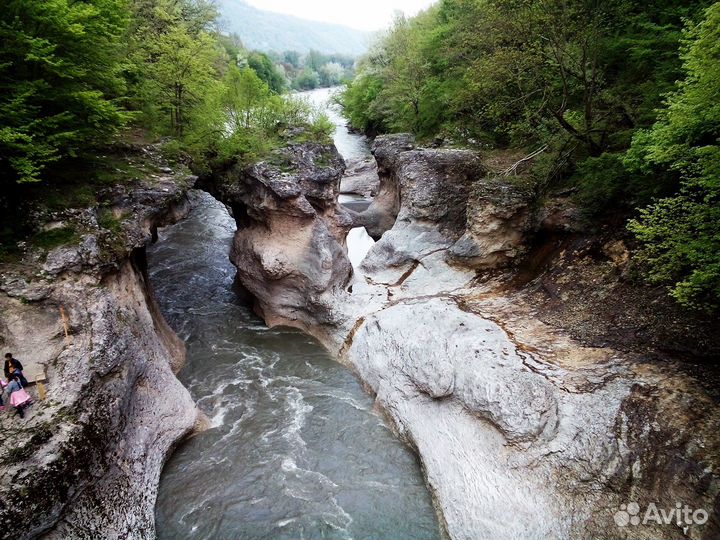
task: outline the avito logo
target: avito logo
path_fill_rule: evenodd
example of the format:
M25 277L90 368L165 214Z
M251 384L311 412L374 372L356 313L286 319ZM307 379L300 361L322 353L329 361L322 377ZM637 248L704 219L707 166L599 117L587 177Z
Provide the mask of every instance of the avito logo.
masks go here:
M644 512L641 512L641 506L636 502L632 502L625 504L621 504L619 509L614 515L614 520L619 527L653 524L662 525L669 525L673 524L683 528L685 533L691 525L703 525L708 521L709 515L707 511L703 509L695 509L679 502L671 509L659 508L655 503L651 502L647 507Z

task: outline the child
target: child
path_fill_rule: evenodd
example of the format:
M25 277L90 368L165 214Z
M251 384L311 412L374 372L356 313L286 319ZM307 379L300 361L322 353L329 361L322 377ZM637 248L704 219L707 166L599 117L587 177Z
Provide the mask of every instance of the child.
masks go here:
M23 388L18 375L14 373L11 373L11 378L8 385L8 390L10 398L10 404L15 407L20 417L24 419L24 408L30 404L31 398Z

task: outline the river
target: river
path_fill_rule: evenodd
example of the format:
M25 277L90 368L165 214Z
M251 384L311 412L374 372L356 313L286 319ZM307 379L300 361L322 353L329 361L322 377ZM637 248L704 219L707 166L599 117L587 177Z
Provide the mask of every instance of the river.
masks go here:
M235 224L223 206L206 194L195 191L192 215L181 223L160 231L160 241L148 250L150 276L163 312L171 325L187 343L188 359L179 377L211 420L212 428L184 442L174 453L162 473L156 511L157 532L159 540L190 539L440 539L439 525L415 455L396 438L353 373L332 359L314 339L294 329L267 329L238 295L234 282L235 269L227 258ZM347 131L341 116L332 108L329 115L338 127L334 140L347 160L367 155L367 141ZM328 89L305 93L313 101L320 104L329 93Z

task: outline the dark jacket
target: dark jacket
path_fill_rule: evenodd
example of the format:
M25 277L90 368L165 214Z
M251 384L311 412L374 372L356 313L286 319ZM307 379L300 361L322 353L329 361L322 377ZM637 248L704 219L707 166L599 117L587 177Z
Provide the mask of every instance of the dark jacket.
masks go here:
M10 377L10 366L14 367L16 371L23 371L23 367L20 361L14 358L10 358L5 360L4 367L4 373L6 379Z

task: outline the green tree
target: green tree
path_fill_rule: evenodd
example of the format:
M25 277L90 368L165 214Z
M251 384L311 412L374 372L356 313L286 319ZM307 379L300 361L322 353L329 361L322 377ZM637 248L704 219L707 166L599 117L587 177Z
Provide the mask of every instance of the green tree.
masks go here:
M223 109L228 115L234 131L256 127L256 121L262 117L261 109L267 105L270 99L271 93L270 87L250 68L240 69L234 66L229 71L225 79L221 103Z
M121 60L123 38L130 19L125 0L96 0L81 2L66 0L9 0L4 2L0 15L0 171L4 182L11 180L22 182L37 181L47 165L63 157L74 155L87 147L106 142L129 118L119 101L125 91Z
M186 116L191 108L201 103L204 95L216 80L216 75L214 63L218 53L216 43L205 31L193 36L185 25L176 25L157 38L151 47L152 55L157 59L146 67L148 99L162 112L172 133L182 137L186 123Z
M320 79L318 73L314 71L307 66L297 77L294 82L294 88L302 90L309 90L314 89L318 87L320 83Z
M318 72L321 67L325 64L327 60L325 55L316 50L310 50L307 54L304 59L304 65L308 68L313 71Z
M272 91L278 94L282 93L287 86L287 82L283 74L274 63L267 54L256 51L249 54L248 61L249 67L253 69L260 79L266 83Z
M365 132L371 134L383 133L387 131L386 114L378 107L383 103L378 98L383 88L383 82L379 77L368 70L364 70L356 78L348 83L338 99L352 126Z
M213 3L207 0L133 0L133 19L128 47L127 77L132 90L131 106L142 111L144 124L157 133L183 135L187 122L187 118L193 108L200 105L209 89L224 73L229 62L240 53L241 46L238 39L231 37L221 39L216 30L217 12Z
M676 176L682 185L679 194L662 200L642 211L639 218L630 222L629 227L644 245L639 255L649 268L648 278L655 283L672 283L671 293L682 305L716 311L720 308L720 98L720 2L707 9L705 19L698 25L688 31L683 57L686 77L667 99L667 105L651 130L637 132L626 160L630 168L652 175L659 172Z
M301 67L300 58L300 53L296 51L284 51L282 57L283 62L288 64L297 69Z
M321 86L328 87L338 85L342 80L345 71L342 65L336 62L328 62L322 66L319 72L319 82Z

